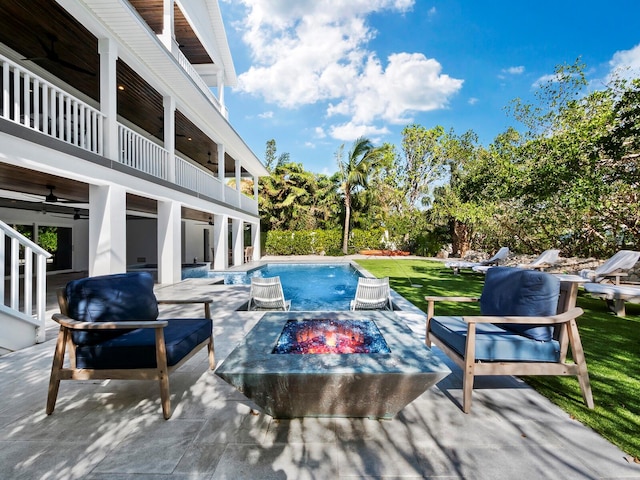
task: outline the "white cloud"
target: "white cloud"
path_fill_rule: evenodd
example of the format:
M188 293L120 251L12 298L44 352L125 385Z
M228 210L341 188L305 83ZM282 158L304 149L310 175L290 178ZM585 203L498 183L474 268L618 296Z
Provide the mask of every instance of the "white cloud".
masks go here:
M474 105L478 103L479 99L475 97L470 97L468 100L468 104L470 105Z
M367 46L377 33L366 24L368 14L385 10L403 13L413 8L414 0L333 0L329 9L326 3L313 0L242 0L249 14L242 26L244 42L252 49L253 67L239 75L239 87L246 92L262 97L268 102L286 108L294 108L308 104L325 103L327 117L346 117L347 123L328 130L330 135L343 140L348 124L352 129L378 131L383 129L369 126L377 122L404 123L410 121L412 113L445 108L452 96L461 89L463 81L442 73L442 67L437 60L428 58L421 53L395 53L386 58L386 65Z
M258 115L259 118L266 119L270 119L274 117L274 112L272 111L267 111Z
M609 76L610 77L617 74L618 77L629 78L636 78L640 73L640 44L639 44L629 50L617 51L609 62L611 69Z
M523 74L525 70L525 66L513 66L502 70L503 73L506 73L512 75L518 75Z
M378 128L373 126L369 126L361 124L356 124L352 122L349 122L341 125L335 125L330 128L330 135L334 138L343 141L351 141L363 136L368 137L372 142L376 143L377 139L376 136L382 136L390 133L386 127Z
M326 134L323 128L321 127L317 127L314 129L315 137L321 139L326 138Z
M532 86L533 88L537 88L541 86L550 82L555 82L559 81L559 75L554 73L555 74L547 74L540 77L534 82Z
M437 13L436 7L435 6L430 8L427 14L429 18L430 18L434 17Z

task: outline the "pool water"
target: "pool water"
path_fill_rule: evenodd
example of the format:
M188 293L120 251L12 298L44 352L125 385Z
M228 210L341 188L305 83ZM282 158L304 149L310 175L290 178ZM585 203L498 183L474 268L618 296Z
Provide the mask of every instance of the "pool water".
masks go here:
M210 272L211 277L225 277L225 284L251 284L250 277L267 277L280 276L284 294L286 300L291 300L291 311L340 311L349 310L351 301L355 295L358 279L361 275L350 264L269 264L263 267L246 273Z

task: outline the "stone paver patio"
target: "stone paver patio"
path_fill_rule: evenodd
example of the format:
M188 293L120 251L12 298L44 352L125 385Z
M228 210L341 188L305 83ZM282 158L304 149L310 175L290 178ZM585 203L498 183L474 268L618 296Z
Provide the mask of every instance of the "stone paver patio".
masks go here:
M173 415L167 422L162 417L157 382L108 381L62 382L55 412L50 417L44 414L50 366L54 348L55 324L51 324L47 342L0 358L0 479L227 479L359 479L363 478L574 479L640 479L640 466L629 462L626 454L560 410L521 381L512 377L480 377L476 382L472 413L466 416L459 407L462 399L460 370L436 349L453 373L406 407L392 420L336 418L272 419L207 368L206 352L201 352L170 377ZM215 299L213 311L216 357L221 363L263 313L234 311L247 300L248 287L215 285L203 279L157 289L158 298L207 294ZM424 339L424 317L406 310L400 314L420 338ZM166 313L188 315L192 313L183 308Z

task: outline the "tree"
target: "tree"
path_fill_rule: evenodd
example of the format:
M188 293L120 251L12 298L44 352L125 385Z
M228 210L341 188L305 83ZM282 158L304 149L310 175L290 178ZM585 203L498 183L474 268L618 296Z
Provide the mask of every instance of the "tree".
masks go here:
M345 215L344 220L343 243L342 247L344 255L348 253L348 243L351 217L352 197L359 189L366 189L371 172L376 166L376 156L377 152L370 140L364 137L360 137L353 144L351 149L348 153L346 159L343 159L343 146L340 147L336 153L336 158L338 163L340 176L341 189L343 196Z
M402 142L403 159L400 163L400 176L409 208L413 209L420 204L425 205L425 199L434 183L441 178L444 172L445 156L442 142L446 137L443 127L439 126L429 129L419 125L413 124L405 127L402 132L403 137Z

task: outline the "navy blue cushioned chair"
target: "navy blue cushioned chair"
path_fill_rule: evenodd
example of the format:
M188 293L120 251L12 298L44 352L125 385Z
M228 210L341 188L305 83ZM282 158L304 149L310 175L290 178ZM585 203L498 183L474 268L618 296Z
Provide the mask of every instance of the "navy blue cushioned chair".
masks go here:
M210 308L211 299L168 300L158 301L153 291L154 280L148 272L136 272L84 278L70 282L57 292L61 313L52 317L60 326L52 368L47 402L46 413L51 414L54 410L61 380L114 379L159 380L163 414L166 419L171 417L169 374L183 364L203 347L207 346L210 369L215 367L214 349ZM201 302L204 306L204 318L159 319L158 303L183 304ZM65 366L65 352L69 351L68 366Z
M425 297L428 303L426 335L426 346L436 345L463 369L463 412L470 413L474 375L574 375L578 377L584 401L590 409L594 407L585 358L576 321L583 311L568 302L569 285L564 286L556 276L539 271L509 267L494 267L487 271L484 287L480 298L460 297ZM434 316L435 301L466 302L480 301L480 316ZM574 364L566 362L567 350L570 345Z

